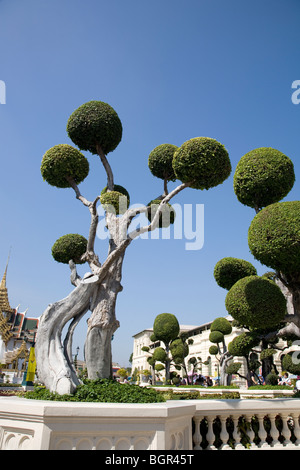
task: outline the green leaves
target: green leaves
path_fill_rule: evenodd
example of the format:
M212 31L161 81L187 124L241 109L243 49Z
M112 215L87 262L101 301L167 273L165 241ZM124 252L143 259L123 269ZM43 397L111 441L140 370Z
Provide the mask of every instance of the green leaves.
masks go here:
M281 152L273 148L262 147L253 150L244 155L240 160L236 168L234 176L234 190L238 200L243 204L258 209L279 201L285 197L292 188L295 180L294 167L292 161L285 155Z
M214 271L214 276L216 281L219 286L228 290L240 279L244 277L257 274L256 268L249 262L242 259L235 258L231 257L225 257L218 262L215 266Z
M229 176L231 172L231 165L228 153L224 146L214 139L203 137L197 137L186 142L175 152L173 160L173 167L176 177L184 183L190 183L190 187L197 189L208 189L216 186L224 182Z
M101 148L105 155L106 154L113 151L118 145L122 138L122 125L117 113L111 106L106 103L99 101L90 101L77 108L71 115L67 124L67 131L70 138L81 150L88 150L93 154L97 154L97 143Z
M47 181L51 185L61 188L71 187L70 183L67 178L71 177L77 185L85 179L89 172L89 163L83 154L78 150L67 144L60 144L51 148L44 154L41 165L41 172L43 179Z
M85 262L81 260L81 256L86 252L87 246L87 242L86 238L78 234L68 234L59 238L54 244L52 248L52 255L55 260L64 264L68 264L71 259L76 263L81 264Z
M250 226L248 233L248 245L253 256L263 264L286 274L292 274L300 277L300 201L286 201L272 204L260 211L254 218Z
M283 319L286 313L286 300L279 287L273 281L257 276L248 276L235 283L226 296L225 305L229 314L242 325L252 328L267 328L276 327Z

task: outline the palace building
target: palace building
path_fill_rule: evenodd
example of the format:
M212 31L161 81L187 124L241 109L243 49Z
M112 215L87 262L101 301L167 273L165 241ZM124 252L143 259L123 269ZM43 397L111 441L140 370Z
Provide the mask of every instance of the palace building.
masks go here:
M22 382L23 374L26 369L29 356L29 352L30 348L35 342L39 319L31 317L27 317L26 312L18 312L19 307L15 308L10 307L6 283L8 262L7 264L0 285L0 369L2 380L17 383Z

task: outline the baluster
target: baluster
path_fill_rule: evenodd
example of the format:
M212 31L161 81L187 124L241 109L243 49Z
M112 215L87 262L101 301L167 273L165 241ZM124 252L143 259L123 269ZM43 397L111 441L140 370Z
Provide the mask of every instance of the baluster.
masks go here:
M291 415L293 419L294 425L294 434L296 438L296 440L294 444L295 446L299 446L300 444L300 432L299 417L298 413L292 413Z
M258 415L259 427L259 429L258 434L260 439L259 448L265 448L269 447L268 443L266 441L267 435L268 435L264 427L264 415Z
M291 444L290 438L291 436L291 431L288 426L287 422L288 420L289 414L283 413L281 415L283 427L282 431L282 435L283 435L285 439L283 443L284 448L285 447L289 447Z
M249 436L251 449L254 450L258 449L258 447L255 442L256 433L255 432L253 428L253 423L250 415L249 419L250 427L248 433Z
M220 445L220 450L231 450L231 448L228 443L229 435L227 431L226 425L227 417L225 416L220 416L221 427L220 438L222 442L221 447Z
M214 416L207 416L208 426L208 431L206 437L206 438L208 442L207 450L217 450L215 446L214 447L215 435L213 430L213 426Z
M234 427L233 430L234 448L236 450L243 450L245 449L243 445L241 443L241 435L240 435L238 430L239 416L232 416L233 423Z
M193 449L196 450L202 450L201 445L200 447L201 442L202 438L201 440L200 426L202 418L197 417L193 417L194 421L195 431L193 435L193 439L194 445Z
M277 413L269 413L270 425L271 425L270 430L270 435L272 438L271 447L274 448L281 448L282 446L278 438L279 438L279 432L276 426L276 419Z

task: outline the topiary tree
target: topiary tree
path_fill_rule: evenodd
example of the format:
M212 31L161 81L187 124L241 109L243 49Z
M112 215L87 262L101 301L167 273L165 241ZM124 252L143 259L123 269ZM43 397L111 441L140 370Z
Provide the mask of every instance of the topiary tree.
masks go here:
M36 356L39 379L52 391L60 393L73 393L79 383L72 364L71 355L72 338L75 327L86 312L90 311L85 347L85 356L89 379L106 378L112 376L111 353L111 337L119 326L115 310L117 296L122 289L121 282L123 261L126 250L131 243L142 234L164 225L163 212L171 213L170 222L172 222L172 212L168 202L186 188L208 189L224 182L231 172L231 166L228 154L224 146L213 139L201 137L186 142L180 147L169 144L164 144L156 148L150 153L148 161L149 168L153 175L163 180L163 190L161 195L151 200L158 202L155 212L148 213L153 204L133 209L129 207L129 194L119 185L114 185L114 176L107 155L115 150L122 138L122 123L116 111L109 104L99 101L91 101L82 105L72 113L67 123L67 134L77 149L69 145L58 145L48 150L43 157L41 167L42 176L50 185L62 188L73 188L76 197L90 212L91 222L84 252L82 243L74 243L75 252L65 250L64 258L58 258L59 262L68 262L71 270L71 281L75 288L66 298L55 303L48 307L41 317L36 342ZM98 156L105 170L107 178L105 190L92 201L87 200L81 193L78 186L87 176L89 171L88 161L81 151L88 151L93 155ZM110 237L107 257L100 260L95 251L95 240L98 223L97 205L100 201L105 210L106 222ZM149 215L149 223L142 227L129 231L132 220L141 213ZM82 279L77 273L76 263L88 262L91 272ZM68 321L70 325L63 346L61 340L62 330ZM182 182L172 190L168 191L168 182L178 179ZM57 241L54 252L62 243Z
M170 379L170 367L171 363L170 350L171 343L178 337L180 331L180 327L177 319L175 315L168 313L163 313L156 316L153 326L153 331L156 339L163 342L166 348L156 348L153 355L156 361L162 362L165 365L166 383L169 383Z
M225 287L230 288L226 298L226 307L229 313L241 324L250 329L260 330L259 335L264 353L261 356L264 367L268 361L269 366L265 368L266 372L270 371L272 364L270 351L274 343L268 347L268 343L279 337L295 336L300 338L300 201L280 202L293 187L295 180L294 166L291 160L281 152L272 148L260 148L251 151L242 157L237 166L234 176L234 190L239 201L243 204L255 209L256 214L249 228L248 235L248 242L250 250L254 257L263 264L276 271L259 277L251 273L230 287L230 283Z
M232 326L230 322L226 318L222 317L217 317L212 323L210 327L210 333L209 338L210 342L214 343L209 349L209 353L215 356L219 355L219 367L220 384L225 386L230 384L231 380L231 376L226 372L227 366L231 358L230 354L228 352L225 340L225 336L230 334L232 331Z

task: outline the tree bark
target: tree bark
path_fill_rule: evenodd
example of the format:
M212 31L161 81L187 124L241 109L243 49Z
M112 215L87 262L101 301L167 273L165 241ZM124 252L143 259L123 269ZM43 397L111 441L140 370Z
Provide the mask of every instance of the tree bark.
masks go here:
M62 331L67 322L73 319L81 318L88 310L90 306L90 301L97 286L98 276L93 276L79 282L78 286L65 298L59 301L49 305L41 317L37 334L35 349L37 368L37 372L39 379L51 392L55 392L61 394L72 394L80 383L73 365L70 350L70 344L72 339L73 329L69 329L65 346L63 346L61 338Z

